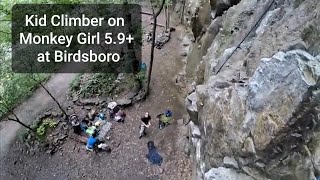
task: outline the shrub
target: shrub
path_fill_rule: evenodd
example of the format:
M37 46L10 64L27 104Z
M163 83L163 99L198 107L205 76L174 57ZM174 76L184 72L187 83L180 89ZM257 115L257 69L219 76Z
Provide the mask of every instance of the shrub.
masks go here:
M43 120L41 124L38 127L36 131L37 135L40 137L41 137L45 136L47 131L49 128L53 128L56 127L57 123L58 124L55 120L51 119L46 119L44 120Z

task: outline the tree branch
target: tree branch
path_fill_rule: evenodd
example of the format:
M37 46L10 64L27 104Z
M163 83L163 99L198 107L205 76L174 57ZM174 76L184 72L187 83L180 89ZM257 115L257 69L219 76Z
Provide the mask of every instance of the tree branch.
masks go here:
M155 13L154 17L158 17L162 10L164 6L165 2L165 0L163 0L160 8L156 14Z

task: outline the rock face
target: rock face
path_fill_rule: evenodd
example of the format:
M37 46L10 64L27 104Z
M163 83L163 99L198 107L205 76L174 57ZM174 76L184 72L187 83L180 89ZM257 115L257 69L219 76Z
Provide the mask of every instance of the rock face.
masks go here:
M187 108L188 114L189 112L190 118L194 121L196 121L198 118L198 110L197 106L198 98L196 93L194 92L190 94L186 99L185 104Z
M237 173L235 170L222 167L218 167L220 168L214 168L205 173L204 180L255 180L249 176L246 175L241 173Z
M194 171L199 179L237 179L240 175L231 168L236 169L235 161L240 171L255 179L272 179L289 180L313 179L320 174L320 145L319 141L320 133L320 44L320 1L279 0L274 1L243 0L239 2L231 1L210 1L211 13L218 17L210 22L203 21L202 27L208 27L205 33L197 36L197 40L192 44L187 56L186 70L188 82L196 82L194 90L186 99L186 107L193 123L189 123L190 133L199 134L200 138L191 138L191 154L194 164ZM233 164L228 157L234 157ZM209 6L200 2L201 6ZM226 12L218 12L218 9ZM235 176L227 176L235 173Z
M271 58L264 58L252 77L249 82L248 89L249 91L247 101L248 107L247 111L250 110L250 119L246 119L244 126L245 130L250 129L253 137L256 149L261 150L265 149L266 147L277 133L286 125L294 124L298 120L296 116L305 116L304 112L299 109L299 106L304 105L304 101L309 101L308 98L312 97L312 94L317 92L316 88L320 86L320 62L305 51L297 50L286 52L281 52L277 53ZM308 119L304 119L305 123Z

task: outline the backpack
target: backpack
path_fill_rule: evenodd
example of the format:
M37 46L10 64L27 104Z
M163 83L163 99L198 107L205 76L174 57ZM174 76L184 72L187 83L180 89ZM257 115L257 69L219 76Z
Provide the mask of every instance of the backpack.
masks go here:
M165 111L165 116L168 117L172 117L172 111L168 109L168 110Z

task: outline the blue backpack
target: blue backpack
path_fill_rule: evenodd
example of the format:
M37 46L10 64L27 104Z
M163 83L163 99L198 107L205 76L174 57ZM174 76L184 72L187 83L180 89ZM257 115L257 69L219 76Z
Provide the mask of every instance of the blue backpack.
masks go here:
M168 117L172 117L172 113L173 114L171 110L166 110L165 112L165 116Z

